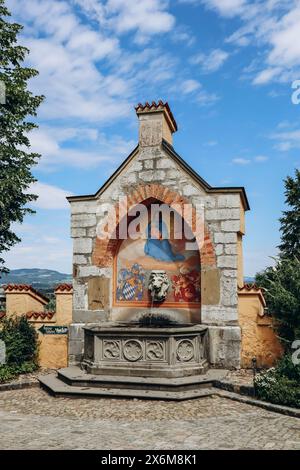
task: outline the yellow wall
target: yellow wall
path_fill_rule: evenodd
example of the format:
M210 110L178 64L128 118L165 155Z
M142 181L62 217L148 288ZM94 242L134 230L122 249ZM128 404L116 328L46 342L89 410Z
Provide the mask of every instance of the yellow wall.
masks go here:
M56 312L52 317L52 319L46 318L43 321L41 318L35 319L32 317L27 320L34 326L38 332L39 340L39 363L41 367L54 369L58 368L67 367L68 363L68 334L64 335L46 335L38 331L43 325L64 326L68 326L72 320L72 291L58 291L56 294ZM8 316L13 315L23 315L30 312L43 312L45 302L40 302L38 298L35 298L26 292L11 292L6 292L6 313Z
M72 321L72 293L58 293L60 292L56 293L56 321L58 325L65 326L69 325Z
M238 298L239 314L239 321L242 331L242 340L241 363L243 368L248 368L252 366L251 359L256 356L258 367L269 367L273 366L281 355L283 351L272 325L272 319L265 315L263 311L264 307L261 295L258 291L254 292L239 292Z
M68 363L68 335L44 335L38 331L39 341L39 362L40 366L44 368L55 369L60 368L67 367ZM37 330L46 323L32 322ZM45 324L51 325L55 325L56 323L48 322Z
M35 298L27 292L6 292L6 312L7 316L15 314L20 315L33 311L40 312L44 311L45 302L41 301L37 298Z

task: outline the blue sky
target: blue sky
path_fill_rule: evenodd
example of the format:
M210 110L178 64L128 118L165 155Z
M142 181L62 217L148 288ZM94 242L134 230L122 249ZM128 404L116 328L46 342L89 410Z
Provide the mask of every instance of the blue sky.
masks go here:
M65 195L94 193L136 145L138 128L134 108L138 102L162 99L168 101L178 123L179 131L174 137L174 145L178 153L205 179L213 186L245 186L252 209L247 215L247 233L244 240L245 262L245 275L251 276L269 264L279 242L278 220L284 207L283 179L300 165L300 107L291 102L292 82L300 77L300 0L270 0L258 1L232 0L6 0L14 20L24 25L21 42L30 48L29 64L39 70L40 75L30 83L31 90L46 95L46 100L39 110L38 121L40 128L31 135L32 148L42 154L41 162L33 171L39 182L33 188L40 197L35 205L36 215L27 217L24 224L15 228L23 240L5 256L10 269L41 267L71 272L71 242L69 234L69 209Z

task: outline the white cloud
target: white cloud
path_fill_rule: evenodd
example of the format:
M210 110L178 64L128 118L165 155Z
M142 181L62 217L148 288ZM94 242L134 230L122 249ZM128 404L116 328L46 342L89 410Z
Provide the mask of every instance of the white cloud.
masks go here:
M300 65L300 44L299 40L300 20L300 7L299 2L292 1L288 3L283 1L281 5L276 2L272 5L270 1L266 3L269 8L263 8L261 14L254 18L249 23L250 29L248 35L250 42L252 37L259 45L267 46L264 56L265 60L260 66L262 70L257 71L256 76L254 76L253 83L257 85L261 85L276 81L283 82L292 81L294 77L298 77Z
M23 237L22 243L13 247L10 251L5 254L5 260L6 264L10 269L35 268L41 268L58 270L62 272L70 273L72 269L72 244L71 240L65 237L57 237L57 229L54 227L45 227L41 226L38 231L33 229L32 234L34 234L34 241L32 236L28 238ZM44 233L49 233L52 231L54 237L44 236ZM53 243L53 238L56 238L57 242Z
M218 145L218 141L212 140L206 142L205 143L204 141L203 146L211 147L215 147L214 146Z
M213 49L208 55L201 53L191 58L191 63L194 64L200 65L203 72L208 73L214 72L220 69L228 58L230 54L220 49Z
M8 6L12 10L14 19L25 25L21 42L30 49L28 64L39 71L39 76L30 82L33 92L47 95L46 99L39 109L39 119L50 120L62 120L73 119L78 121L95 123L99 126L114 123L130 115L132 104L142 97L146 86L151 95L150 100L156 97L158 85L161 99L162 94L167 94L170 88L170 81L180 83L186 81L186 94L193 84L184 78L179 57L166 52L162 46L139 49L131 42L130 46L121 47L122 35L131 31L142 42L160 33L169 33L171 41L177 30L183 34L181 40L188 39L186 27L174 26L175 19L168 11L169 1L145 0L138 2L134 0L109 0L105 2L94 0L8 0ZM199 99L204 102L215 100L202 93ZM90 21L83 21L84 13Z
M210 93L203 89L201 89L200 92L196 94L195 101L201 106L211 106L217 102L220 99L218 95L214 93Z
M166 10L168 6L169 2L165 0L145 0L141 1L131 0L108 0L106 3L95 0L76 0L76 3L82 8L84 12L96 19L102 27L109 28L119 35L131 32L136 32L136 41L142 43L147 42L151 36L168 32L175 26L175 17Z
M130 108L128 101L131 92L130 83L117 75L109 72L107 68L99 67L100 63L115 60L121 53L118 39L113 37L107 37L102 32L82 23L67 1L47 0L9 0L8 4L13 13L16 20L26 25L22 42L31 50L27 63L39 71L39 76L32 81L31 87L35 92L45 94L46 98L39 111L40 118L48 119L67 118L74 118L86 121L108 122L129 114Z
M243 166L248 165L252 162L255 163L261 163L265 162L270 158L264 155L258 155L252 158L247 158L239 157L232 159L232 163L234 164Z
M250 45L262 48L262 53L257 57L256 66L249 77L255 85L263 85L274 81L283 82L287 82L297 78L300 72L300 43L299 39L300 23L300 5L299 0L255 0L251 1L241 0L201 0L202 4L215 11L220 15L224 17L232 17L237 16L242 23L242 26L236 30L228 37L226 42L243 47ZM200 0L192 3L200 3Z
M266 246L262 247L262 242L260 245L260 250L256 250L245 247L244 252L244 262L245 266L244 271L247 276L255 276L255 274L263 270L267 266L271 266L275 264L274 257L278 256L278 249L274 248L271 244L266 244Z
M281 131L273 133L270 137L272 140L276 141L275 148L280 151L285 152L286 152L292 149L299 149L300 147L300 129L293 129L291 130Z
M185 27L186 26L179 25L172 30L172 33L171 38L174 43L178 43L182 42L185 46L189 47L193 45L196 41L196 37L190 32L189 28Z
M202 0L202 4L203 3L209 8L211 8L217 11L222 15L227 17L231 17L236 15L240 13L245 5L246 5L246 0Z
M66 128L59 128L47 126L42 126L29 134L32 150L42 155L41 159L38 166L39 170L53 170L63 166L82 168L86 169L93 168L105 163L108 168L116 165L130 153L136 145L134 141L127 141L118 136L111 136L109 139L95 128Z
M269 82L281 73L282 69L278 68L279 67L275 67L273 68L268 68L258 73L253 80L253 84L257 85L261 85L265 84Z
M227 17L231 17L235 16L241 12L246 3L246 0L178 0L179 3L195 5L203 5L210 9L212 9L216 11L223 16Z
M259 163L265 162L270 158L264 155L259 155L255 157L254 156L254 161L258 162Z
M61 188L44 183L40 182L36 182L31 185L28 192L38 195L38 199L30 204L35 207L41 209L49 209L53 210L62 209L68 209L69 205L65 197L72 195L72 193Z
M187 94L191 93L197 90L201 87L201 84L197 81L192 79L188 79L188 80L183 81L181 85L181 89L182 93Z
M251 160L249 159L241 158L240 157L232 159L232 163L238 165L247 165L251 163Z

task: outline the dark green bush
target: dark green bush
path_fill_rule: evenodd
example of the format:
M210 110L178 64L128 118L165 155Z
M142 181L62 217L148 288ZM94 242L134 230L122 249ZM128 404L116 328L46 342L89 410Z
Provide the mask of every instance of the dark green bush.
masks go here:
M264 294L269 312L276 321L275 325L279 338L287 353L290 353L292 349L291 347L294 340L300 339L300 317L299 313L300 309L300 258L295 258L289 259L278 258L274 267L267 268L264 272L256 274L256 283L264 289Z
M257 397L272 403L300 408L300 365L294 365L290 355L285 355L279 362L277 366L259 374L255 377L254 382Z
M286 355L281 358L276 367L276 372L278 376L285 377L288 379L296 381L300 388L300 364L297 365L293 364L291 355Z
M34 327L30 324L25 316L17 317L13 317L15 316L2 319L1 324L0 339L3 340L6 346L6 363L9 365L20 365L27 362L37 362L38 342L38 336Z
M34 327L30 324L25 316L20 317L4 317L0 323L0 339L6 344L6 364L0 366L0 383L11 380L20 374L35 371L38 367L38 335Z
M36 370L38 365L34 362L27 362L19 366L15 365L7 365L7 364L0 366L0 383L7 382L12 380L18 376L18 375L32 372Z

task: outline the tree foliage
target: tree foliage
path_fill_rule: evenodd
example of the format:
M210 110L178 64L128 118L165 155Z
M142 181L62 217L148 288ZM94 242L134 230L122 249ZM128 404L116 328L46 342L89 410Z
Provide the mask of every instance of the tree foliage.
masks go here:
M281 339L287 351L289 351L294 340L300 338L300 171L296 169L294 178L288 176L285 180L285 190L286 202L288 209L284 211L280 221L281 240L279 257L275 261L275 266L266 268L264 271L256 275L256 283L260 286L264 288L267 305L270 313L277 321L277 328Z
M279 246L281 256L289 258L296 256L300 259L300 171L296 169L294 178L288 176L285 181L285 189L286 203L289 207L289 209L283 212L283 216L280 218L281 228L281 243Z
M37 109L43 100L44 96L37 96L28 90L28 81L38 74L36 70L22 65L30 50L18 44L18 35L22 29L21 25L8 21L10 14L4 4L4 0L0 0L0 80L5 89L5 101L0 104L0 255L11 248L15 244L20 241L19 237L15 234L12 228L12 223L17 222L22 223L25 215L34 211L25 206L37 198L34 194L30 194L30 186L35 180L31 172L32 166L36 164L40 155L30 151L30 145L28 133L37 127L36 123L28 121L28 116L36 116ZM0 273L8 271L4 266L4 259L0 256Z
M10 317L4 317L1 321L0 339L6 344L6 361L7 365L13 365L20 366L25 363L32 363L37 364L38 344L38 335L33 325L30 324L25 316L14 316Z
M277 258L275 267L270 267L261 273L256 274L256 283L260 286L264 288L266 301L269 312L277 321L277 329L281 340L287 350L290 350L293 341L300 338L300 260L297 258L287 259L289 258Z
M0 340L4 341L6 348L6 363L0 366L0 383L12 380L20 374L32 372L38 368L38 349L39 345L38 340L38 334L32 324L30 324L25 316L14 316L10 317L5 317L0 320Z

